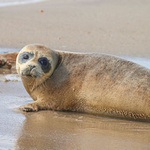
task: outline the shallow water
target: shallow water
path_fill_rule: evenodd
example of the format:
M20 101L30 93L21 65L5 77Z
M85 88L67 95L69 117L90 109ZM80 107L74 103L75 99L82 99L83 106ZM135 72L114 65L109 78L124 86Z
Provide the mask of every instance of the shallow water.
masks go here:
M130 61L134 62L143 66L150 69L150 58L138 57L129 57L125 56L127 57L124 56L120 57Z
M31 150L35 149L39 150L44 149L51 150L58 150L62 149L69 150L71 149L76 150L116 150L150 150L150 123L108 118L85 114L68 112L45 111L41 111L34 113L25 113L15 112L15 108L19 107L19 106L32 101L30 97L25 90L20 79L18 75L12 74L8 74L4 75L0 75L0 149L4 150L9 149L19 150L24 149ZM127 59L140 64L146 67L150 68L150 61L148 58L130 57L121 57ZM9 79L11 82L3 82L4 78ZM6 48L3 52L9 52Z
M31 3L34 3L43 1L45 0L0 0L0 7L10 6L19 5Z

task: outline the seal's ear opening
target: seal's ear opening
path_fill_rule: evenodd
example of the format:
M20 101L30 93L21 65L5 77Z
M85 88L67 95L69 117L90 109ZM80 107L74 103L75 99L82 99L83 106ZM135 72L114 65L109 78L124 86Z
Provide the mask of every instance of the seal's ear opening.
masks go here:
M57 53L57 55L58 59L57 64L55 68L55 70L58 68L62 61L62 56L61 55Z

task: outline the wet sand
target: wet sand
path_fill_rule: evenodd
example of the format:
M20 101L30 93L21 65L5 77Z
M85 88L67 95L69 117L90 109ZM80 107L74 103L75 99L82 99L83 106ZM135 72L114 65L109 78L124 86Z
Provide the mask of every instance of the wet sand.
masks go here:
M150 2L146 0L115 0L75 0L57 0L53 1L46 1L41 3L0 8L0 16L1 20L0 27L0 47L6 47L1 49L0 52L11 52L15 50L8 47L18 48L16 49L18 50L25 45L31 43L42 43L54 49L59 49L68 51L91 52L106 53L124 57L128 59L150 68L150 18ZM21 113L14 111L17 107L32 100L25 90L18 76L9 74L14 72L0 69L0 140L0 149L13 149L18 150L25 149L29 150L38 149L36 150L47 149L58 150L62 149L71 150L69 149L96 150L130 150L146 150L150 149L150 124L148 123L108 118L85 114L66 112L42 111L35 113ZM12 80L8 82L2 82L6 79ZM41 8L44 12L40 13Z
M68 150L73 149L92 150L91 149L97 150L101 149L110 150L122 149L126 150L128 149L137 150L148 150L150 147L150 127L149 123L138 122L118 119L106 118L92 115L76 113L66 112L46 111L42 111L35 113L19 113L14 111L14 109L23 104L31 101L31 99L25 91L21 81L15 82L10 81L6 83L0 82L1 87L0 92L1 103L0 108L1 112L0 119L1 120L0 127L0 149L13 149L17 150L26 149L30 150L35 149L39 150L44 149L50 149L55 150L64 149ZM11 80L17 76L11 75ZM4 78L0 75L0 79ZM6 76L6 78L10 78L10 76Z

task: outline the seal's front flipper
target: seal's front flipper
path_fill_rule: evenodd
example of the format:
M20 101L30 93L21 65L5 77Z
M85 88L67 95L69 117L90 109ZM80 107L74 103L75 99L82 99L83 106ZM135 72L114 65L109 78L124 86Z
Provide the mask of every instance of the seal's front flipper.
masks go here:
M6 64L6 60L4 60L0 55L0 67L2 67Z
M4 68L11 69L12 66L10 62L6 61L6 59L5 58L0 56L0 68Z
M15 66L16 62L16 58L18 54L18 52L14 52L10 53L0 54L0 68L12 69L10 68L13 66Z
M48 106L45 102L37 101L39 100L32 102L31 102L23 105L19 107L19 110L26 112L36 112L40 110L46 110L50 108L46 106Z
M21 110L27 112L37 112L39 110L39 106L38 102L30 102L32 103L28 103L23 105L18 108Z

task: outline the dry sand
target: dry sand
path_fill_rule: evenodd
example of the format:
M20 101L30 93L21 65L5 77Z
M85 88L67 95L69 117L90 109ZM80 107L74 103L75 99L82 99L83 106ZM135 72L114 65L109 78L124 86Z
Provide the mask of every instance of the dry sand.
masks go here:
M27 5L15 6L0 8L0 46L9 47L15 47L20 48L27 44L32 43L41 43L46 45L54 49L66 50L71 51L82 51L108 53L123 55L127 55L150 56L150 0L82 0L56 0L54 1L50 0L40 3ZM42 13L39 11L41 10L45 11Z
M20 48L27 44L34 43L42 43L54 49L58 49L71 51L108 53L117 55L140 56L150 58L150 0L64 0L50 0L40 3L0 8L0 47L7 47ZM14 75L0 75L0 149L13 149L18 150L25 149L29 150L38 149L36 150L47 149L58 150L63 149L68 150L73 149L92 150L126 150L130 149L135 150L146 150L150 149L150 124L148 123L106 118L84 114L46 111L42 111L35 113L28 113L24 114L15 112L14 109L23 104L32 101L28 94L26 92L19 78ZM0 48L0 52L9 51L9 48L2 51ZM8 79L12 80L6 83L1 80L7 81ZM14 79L19 79L19 82L14 82ZM1 70L0 72L6 72L5 70ZM40 12L41 9L45 12Z

